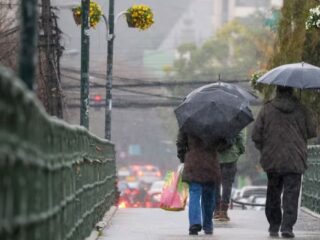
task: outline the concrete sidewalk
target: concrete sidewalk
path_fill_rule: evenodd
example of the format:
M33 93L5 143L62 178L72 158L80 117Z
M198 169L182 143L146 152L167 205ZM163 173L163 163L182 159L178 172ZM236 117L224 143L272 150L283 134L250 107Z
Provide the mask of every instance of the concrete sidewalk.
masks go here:
M194 239L232 240L257 240L270 239L267 231L268 225L263 211L245 210L230 210L231 221L228 223L216 223L213 236L204 235L202 231L198 236L188 236L188 223L187 210L182 212L170 212L159 209L119 209L113 218L110 225L104 229L103 233L99 240L163 240L167 239L171 240ZM304 212L300 212L298 221L294 230L297 240L320 240L320 219L310 215Z

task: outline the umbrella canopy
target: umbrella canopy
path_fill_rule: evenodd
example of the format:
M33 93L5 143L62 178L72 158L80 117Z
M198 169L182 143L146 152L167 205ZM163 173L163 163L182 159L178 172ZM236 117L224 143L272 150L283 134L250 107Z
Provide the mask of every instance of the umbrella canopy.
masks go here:
M266 84L277 85L296 88L305 89L320 88L320 68L306 63L297 63L282 65L271 70L266 73L257 80L258 83L262 83Z
M241 98L250 102L255 100L258 98L254 94L246 90L235 84L232 84L224 82L218 82L216 83L208 84L198 88L189 93L186 98L190 97L193 95L198 93L199 92L209 92L218 89L220 89L237 96Z
M253 121L253 116L250 109L249 109L246 101L237 96L220 89L215 89L211 91L198 92L186 98L184 102L179 105L175 110L176 117L178 121L179 128L183 131L196 136L206 143L210 143L220 139L227 138L225 139L233 138L246 126Z

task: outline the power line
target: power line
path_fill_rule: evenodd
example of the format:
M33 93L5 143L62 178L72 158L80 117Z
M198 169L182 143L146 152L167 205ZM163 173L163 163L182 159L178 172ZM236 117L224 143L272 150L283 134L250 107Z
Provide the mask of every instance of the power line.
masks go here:
M161 98L171 99L182 100L185 98L183 97L168 96L166 95L156 94L148 93L140 91L126 89L120 88L116 89L118 91L122 91L131 93L135 93L140 95L151 96Z
M132 81L137 81L141 82L145 81L146 82L150 82L150 79L159 79L159 77L151 77L135 78L131 78L119 76L114 75L113 78L116 79ZM225 72L220 72L219 75L221 76L233 74L244 75L242 71L226 70L223 71ZM103 73L91 71L90 74L91 75L99 79L99 78L105 80L106 77L105 73ZM78 69L66 68L62 68L63 71L68 72L79 74L79 70ZM219 78L222 80L220 81L227 81L229 82L234 80L235 79L231 80ZM213 76L209 75L203 75L212 79L213 81L217 81L216 80L211 78ZM163 79L163 81L171 81L169 80ZM179 80L182 81L184 81L184 79ZM240 78L243 79L243 77ZM248 78L247 81L249 81Z
M218 80L211 80L191 81L178 81L174 80L176 81L167 82L167 81L163 82L159 81L153 81L141 83L120 84L113 84L113 88L123 88L134 87L132 88L139 87L165 87L170 88L180 86L189 86L202 85L214 83L219 82ZM242 80L229 80L224 82L233 83L247 83L250 81L246 79ZM63 87L65 89L76 89L80 87L81 86L69 85L64 84ZM105 88L105 84L100 84L96 83L89 87L92 88Z
M178 106L181 102L182 101L167 100L169 101L137 101L117 100L113 102L113 106L114 108L125 109L129 108L133 109L134 108L139 109L143 109L159 107L166 107L173 108ZM105 101L104 103L105 99L98 103L92 103L93 101L90 103L90 107L93 108L104 109L106 106ZM70 104L66 104L68 108L80 108L80 104L78 103L68 103ZM253 106L260 106L262 103L258 101L251 104ZM80 101L80 99L73 98L73 100L77 100Z

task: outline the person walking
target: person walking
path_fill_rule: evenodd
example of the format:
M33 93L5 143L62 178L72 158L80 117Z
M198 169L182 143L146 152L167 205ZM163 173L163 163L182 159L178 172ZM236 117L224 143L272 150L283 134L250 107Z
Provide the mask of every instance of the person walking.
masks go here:
M230 221L230 219L227 212L229 207L231 195L232 187L235 177L237 170L237 162L239 158L245 151L244 141L243 138L243 134L239 133L234 140L231 146L225 150L218 153L218 157L220 165L221 175L221 184L217 185L216 189L215 198L216 206L213 218L218 221ZM222 187L222 196L221 193L221 185Z
M260 163L262 167L267 174L268 180L267 195L265 212L269 225L269 233L271 237L279 237L279 229L283 238L294 238L293 227L297 219L298 205L301 183L301 176L307 168L307 139L316 137L316 129L310 112L299 101L293 94L293 89L288 87L277 86L276 98L264 104L255 122L252 137L256 147L260 151L261 155ZM281 209L281 202L283 211Z
M220 172L219 163L217 157L217 144L214 144L207 146L198 137L190 135L180 131L178 135L176 144L177 146L177 155L181 162L184 163L184 167L181 179L189 184L189 211L188 215L189 219L189 235L197 235L203 229L205 234L212 235L214 226L213 225L212 217L215 206L215 185L219 183L220 179Z

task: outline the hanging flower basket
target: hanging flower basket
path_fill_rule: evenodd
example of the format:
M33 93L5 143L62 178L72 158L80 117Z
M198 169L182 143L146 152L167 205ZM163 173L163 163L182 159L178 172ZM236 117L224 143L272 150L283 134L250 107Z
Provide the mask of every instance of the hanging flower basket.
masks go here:
M99 22L101 18L102 14L102 10L100 5L98 3L91 1L90 0L89 17L89 23L90 27L96 28L95 27ZM82 10L81 5L80 5L75 8L72 9L73 15L74 20L77 25L81 25L82 21L82 17L81 19L82 14Z
M139 5L134 5L128 9L127 10L126 17L128 25L128 27L137 28L141 30L145 30L149 28L154 22L153 15L153 13L150 7L146 5L141 5L143 4Z
M135 28L135 23L134 25L133 20L130 13L127 12L125 15L126 15L126 18L128 27L133 28Z
M81 25L81 20L82 22L81 17L81 11L76 9L75 7L73 10L72 8L73 13L73 17L75 22L77 25Z
M320 29L320 5L318 5L318 6L309 10L309 14L306 22L305 23L306 30L315 29Z

